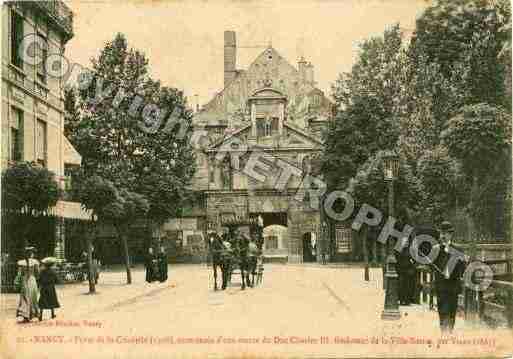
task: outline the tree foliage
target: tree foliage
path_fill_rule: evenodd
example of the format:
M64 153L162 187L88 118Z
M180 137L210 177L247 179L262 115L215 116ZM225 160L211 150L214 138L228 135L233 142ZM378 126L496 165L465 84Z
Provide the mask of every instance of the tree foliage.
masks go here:
M363 42L360 46L360 54L350 73L341 74L333 86L333 95L339 110L325 137L322 170L330 188L345 188L360 166L377 151L394 148L399 136L399 125L397 119L402 108L398 102L403 98L398 95L402 92L401 83L395 80L404 76L404 66L405 54L402 47L402 37L398 24L385 31L383 37L372 38Z
M448 149L450 155L462 162L462 166L469 179L475 176L483 178L489 173L500 158L509 155L511 143L511 117L502 109L484 103L462 107L460 114L451 119L441 137L443 142Z
M429 6L417 20L416 29L409 44L404 42L398 26L386 30L382 37L372 38L363 42L357 60L350 73L341 74L333 86L333 93L338 111L325 136L324 161L322 171L330 188L345 188L353 180L353 194L360 200L379 202L386 199L382 174L375 163L381 150L394 149L400 153L408 171L412 198L407 203L417 202L417 218L422 222L436 224L456 209L466 206L475 218L479 217L484 227L491 228L493 220L490 216L483 216L484 212L498 214L497 210L491 212L499 197L505 198L504 208L510 208L511 187L510 158L510 145L505 139L511 134L506 113L511 113L510 85L511 65L511 23L510 6L507 1L465 0L439 0ZM479 190L472 190L471 173L479 173Z
M32 214L37 214L43 212L56 205L59 198L60 192L54 173L45 168L29 162L20 162L4 170L2 176L2 204L5 208L18 211L23 209Z
M80 123L70 135L70 140L83 157L82 173L84 177L97 175L112 182L116 188L143 195L148 201L150 206L148 213L150 219L160 224L170 217L174 216L190 195L189 187L195 170L195 161L190 141L192 116L182 92L174 88L162 86L159 82L150 78L148 61L144 54L137 50L129 48L126 39L122 34L118 34L113 41L107 43L98 57L92 60L92 86L78 90L79 97ZM172 115L173 120L181 123L186 132L179 134L180 126L168 126L166 120ZM145 111L146 105L154 106L154 111ZM155 129L148 130L154 125Z
M494 105L507 105L511 103L505 96L505 67L499 56L504 45L509 39L510 34L507 25L510 21L511 11L509 1L469 0L439 0L427 9L417 20L415 33L412 42L412 48L414 52L427 56L428 61L439 64L441 72L445 78L449 79L452 73L463 66L469 73L464 84L468 92L468 104L473 103L485 102Z

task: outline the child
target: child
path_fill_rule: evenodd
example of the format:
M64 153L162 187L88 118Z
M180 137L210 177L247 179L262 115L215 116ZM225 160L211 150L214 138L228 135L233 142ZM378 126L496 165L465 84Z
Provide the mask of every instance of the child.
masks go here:
M57 297L55 287L56 282L57 284L57 276L52 267L55 262L55 258L46 258L42 260L44 268L40 273L39 279L40 291L39 306L40 310L39 319L41 322L42 318L44 309L51 309L51 317L52 319L56 317L54 309L60 307Z

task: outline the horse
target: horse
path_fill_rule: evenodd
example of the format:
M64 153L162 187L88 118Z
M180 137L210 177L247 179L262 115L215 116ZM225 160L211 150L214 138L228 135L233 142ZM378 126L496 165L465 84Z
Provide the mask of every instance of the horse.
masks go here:
M215 233L210 233L208 244L211 255L213 272L214 276L214 289L216 292L218 288L217 283L217 270L218 266L221 270L222 278L222 290L225 290L228 280L228 276L230 264L229 253L227 253L228 247L227 249L223 241L220 236Z
M238 240L238 257L240 270L242 281L242 291L247 286L252 288L255 284L255 279L257 267L257 263L258 253L259 253L257 244L244 235L239 235ZM249 278L251 273L251 279Z

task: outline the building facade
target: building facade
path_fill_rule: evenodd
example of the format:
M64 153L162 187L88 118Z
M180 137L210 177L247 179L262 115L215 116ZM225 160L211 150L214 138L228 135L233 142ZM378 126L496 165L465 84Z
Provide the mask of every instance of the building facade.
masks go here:
M193 186L195 190L203 194L203 201L187 218L196 224L188 230L199 234L212 229L220 230L223 215L235 214L244 217L262 217L264 224L264 254L268 257L293 262L320 261L320 241L328 236L326 228L322 225L320 208L310 204L306 188L311 185L311 176L316 175L314 163L322 148L322 131L331 119L335 105L315 86L314 66L302 57L294 67L271 46L264 49L246 70L237 69L237 44L235 31L225 31L224 36L224 88L209 102L196 112L193 123L198 132L204 131L208 139L196 154L198 167ZM167 226L180 231L178 220L172 220ZM285 167L294 173L288 178L280 175ZM330 252L333 246L326 245L326 251ZM341 251L348 249L340 244ZM351 239L341 238L346 242Z
M72 12L62 1L24 1L22 2L5 2L2 6L2 63L1 166L2 170L19 161L35 162L55 173L61 188L65 191L67 180L66 174L71 167L80 165L81 157L69 142L64 135L64 125L63 76L59 76L58 69L47 70L48 59L57 55L64 55L66 42L73 37ZM66 200L64 196L49 212L55 220L55 254L62 257L65 251L64 226L64 219L79 219L86 220L90 217L81 208L79 203ZM33 61L34 55L38 55L39 61Z

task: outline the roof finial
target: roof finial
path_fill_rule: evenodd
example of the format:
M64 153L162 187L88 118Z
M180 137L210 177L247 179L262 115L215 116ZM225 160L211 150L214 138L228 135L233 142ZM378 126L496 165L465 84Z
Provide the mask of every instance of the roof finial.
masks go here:
M271 36L268 42L268 48L272 48L272 36Z

